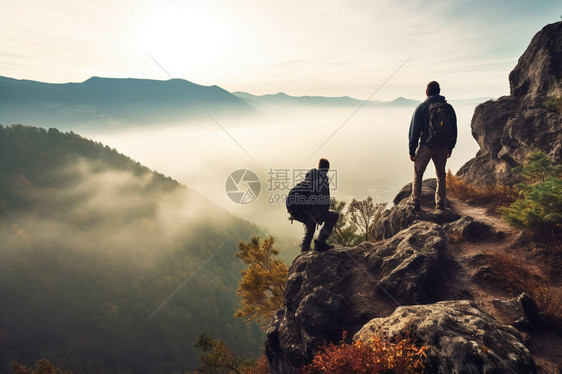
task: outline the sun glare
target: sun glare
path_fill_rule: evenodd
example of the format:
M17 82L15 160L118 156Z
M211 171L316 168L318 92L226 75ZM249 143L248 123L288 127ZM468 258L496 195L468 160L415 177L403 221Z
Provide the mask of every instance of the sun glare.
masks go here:
M216 63L226 51L226 37L224 23L220 14L210 9L203 3L191 3L183 5L158 3L158 4L146 10L145 20L141 26L142 30L139 41L143 49L157 59L168 70L202 69Z

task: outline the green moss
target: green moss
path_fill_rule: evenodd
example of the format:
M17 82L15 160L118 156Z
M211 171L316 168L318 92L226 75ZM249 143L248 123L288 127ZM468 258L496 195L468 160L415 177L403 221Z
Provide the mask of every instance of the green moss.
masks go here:
M557 95L559 96L554 96L548 97L548 99L543 102L543 106L547 109L561 113L562 113L562 94ZM562 81L561 81L559 82L558 83L558 87L562 89Z
M543 103L544 107L550 110L556 111L560 113L562 113L562 95L561 95L557 97L551 97L545 101Z

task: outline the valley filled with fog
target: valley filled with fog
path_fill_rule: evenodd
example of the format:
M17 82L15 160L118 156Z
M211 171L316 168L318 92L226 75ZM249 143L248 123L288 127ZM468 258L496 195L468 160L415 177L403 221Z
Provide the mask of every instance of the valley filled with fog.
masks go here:
M265 333L255 322L249 325L234 316L241 302L237 290L244 265L236 256L238 243L273 235L282 260L288 265L299 252L302 224L289 222L283 199L300 176L316 166L320 156L331 160L332 197L349 202L371 196L375 202L391 202L400 188L411 181L413 166L408 156L407 133L415 103L400 99L399 103L376 103L362 108L337 100L335 105L286 104L252 105L247 113L209 110L198 117L191 107L185 120L176 113L173 121L134 121L119 113L104 111L103 105L96 107L96 119L64 122L59 111L39 109L23 121L25 125L0 126L0 148L6 156L0 179L0 233L4 245L0 254L0 301L4 306L6 339L0 343L0 367L11 361L30 362L38 357L67 362L75 372L96 371L163 373L196 368L200 356L194 343L199 333L210 333L232 346L241 357L257 357ZM476 154L477 145L470 135L470 121L476 102L455 104L459 121L459 142L448 165L453 172ZM242 197L231 193L236 170L253 170L260 186L259 196L249 204L241 204L230 200ZM234 185L236 191L256 190L256 181L251 179ZM61 103L78 114L82 113L80 105ZM152 117L167 118L163 109ZM426 175L430 178L435 175L431 165Z
M361 199L371 196L375 202L388 202L390 207L393 198L402 186L411 181L414 167L408 157L408 128L415 105L364 107L357 111L357 107L299 106L261 106L253 115L231 116L224 113L191 120L136 126L132 123L114 130L106 127L83 126L75 132L116 149L121 153L200 192L216 203L242 218L256 223L272 234L298 238L302 233L301 225L289 223L283 199L290 186L294 185L293 173L316 167L319 157L328 158L337 178L332 187L332 197L349 202L352 198ZM453 102L458 118L459 135L456 147L446 167L454 172L477 153L478 145L471 135L470 122L477 100ZM225 193L225 184L229 174L238 169L250 169L258 175L261 183L261 192L256 200L248 204L237 204ZM436 176L431 163L424 177L431 178ZM240 184L239 189L248 188Z

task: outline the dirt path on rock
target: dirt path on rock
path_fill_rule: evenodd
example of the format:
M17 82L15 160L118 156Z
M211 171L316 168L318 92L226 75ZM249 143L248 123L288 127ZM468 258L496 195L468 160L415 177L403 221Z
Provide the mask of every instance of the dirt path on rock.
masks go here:
M450 240L448 250L454 261L458 265L454 272L453 283L450 287L452 291L448 298L453 299L467 298L474 300L480 309L490 314L500 321L507 324L512 323L506 315L497 310L491 302L495 299L511 299L519 293L514 290L508 290L491 282L482 281L477 275L485 269L487 259L492 258L506 259L507 263L512 263L527 271L534 277L551 280L545 265L534 253L532 245L516 245L521 236L521 230L512 227L497 214L491 212L489 206L476 206L470 205L454 197L450 198L452 210L463 216L469 216L477 220L486 222L492 225L499 233L498 238L481 241L469 241L458 238ZM541 373L562 373L562 336L556 333L554 329L537 331L531 329L526 331L520 331L524 342L533 354ZM558 283L552 286L560 287Z

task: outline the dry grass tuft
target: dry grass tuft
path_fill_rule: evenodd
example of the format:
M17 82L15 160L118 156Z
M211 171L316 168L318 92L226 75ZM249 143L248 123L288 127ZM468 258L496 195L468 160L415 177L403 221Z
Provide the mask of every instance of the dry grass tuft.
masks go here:
M562 328L562 291L560 287L555 287L552 279L545 279L538 274L529 270L524 267L514 258L506 254L495 253L488 257L488 264L493 272L492 283L514 296L524 292L532 296L540 310L545 316Z
M541 277L537 274L526 269L513 257L509 255L501 253L495 253L488 256L487 261L489 266L493 273L493 277L492 277L494 285L504 290L514 296L518 295L522 292L526 292L530 293L530 285L536 285L541 281Z
M508 206L516 200L517 196L517 192L513 186L501 186L503 185L480 187L476 187L454 176L450 170L447 171L447 187L448 191L460 199L469 203L478 205L483 204L490 204L493 209L503 206Z

